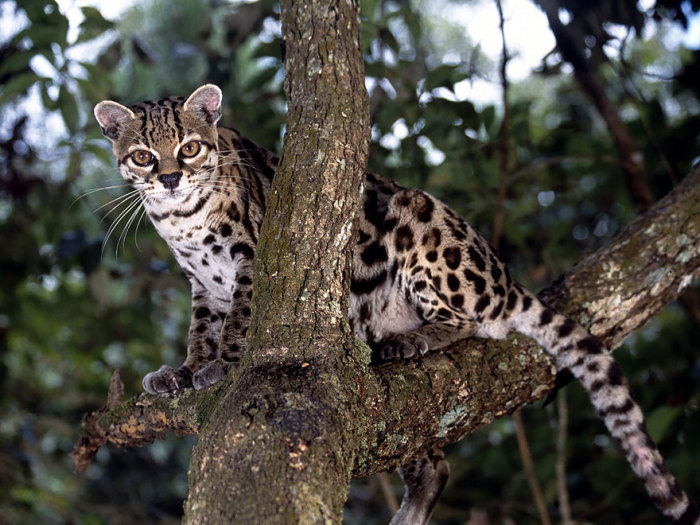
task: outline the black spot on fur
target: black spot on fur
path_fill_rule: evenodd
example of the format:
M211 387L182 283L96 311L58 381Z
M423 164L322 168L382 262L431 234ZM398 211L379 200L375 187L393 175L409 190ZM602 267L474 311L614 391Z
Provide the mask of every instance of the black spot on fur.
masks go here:
M474 284L475 292L480 296L485 290L486 283L485 279L481 276L475 273L469 269L465 269L464 273L467 280L468 280Z
M222 246L217 244L213 245L211 250L213 254L217 254L222 250Z
M395 200L396 205L402 207L407 207L411 205L411 199L410 195L406 192L403 192L397 196Z
M237 281L239 284L244 285L252 285L252 280L250 277L243 275L245 276L240 276Z
M422 239L422 245L425 246L432 245L432 248L436 248L440 245L441 241L441 231L437 228L433 228L431 231L425 234Z
M441 308L437 311L437 315L439 319L444 320L448 320L453 318L453 313L449 310L445 308Z
M577 342L577 346L580 350L584 351L590 354L599 354L603 352L603 345L599 340L592 336L589 336Z
M426 254L426 259L430 262L436 262L438 257L438 255L436 251L434 249Z
M405 225L400 227L396 230L395 237L395 247L397 252L402 252L411 249L414 245L413 231L409 226Z
M599 416L603 417L611 414L616 415L628 413L634 406L634 402L628 397L625 402L621 405L612 405L599 412Z
M611 385L616 386L622 385L624 382L624 375L622 370L619 365L616 361L612 361L609 366L607 375L609 381Z
M383 222L386 213L386 209L380 209L377 193L373 190L368 190L365 192L364 213L365 217L368 221L379 229Z
M475 265L480 272L483 272L486 268L486 264L484 260L474 247L475 246L471 245L467 249L469 257Z
M376 241L366 247L363 251L361 255L362 260L367 266L371 266L380 263L385 262L388 258L387 252L384 246L383 246Z
M386 280L387 275L387 271L383 271L374 277L367 279L361 280L357 280L353 279L351 282L351 292L357 294L369 294Z
M240 254L247 258L252 259L254 256L254 249L247 244L239 242L230 247L230 255L233 260L236 255Z
M489 305L491 300L489 295L487 294L481 297L477 303L475 307L475 312L479 313L483 312Z
M231 226L227 223L223 223L220 229L220 234L224 237L228 237L232 234L232 230Z
M203 240L203 244L206 245L213 243L216 239L216 237L212 234L208 234Z
M199 307L195 310L194 315L195 319L202 319L209 316L211 314L210 309L204 306L200 306L202 307Z
M497 305L488 317L492 320L495 320L500 314L503 308L504 304L505 304L503 300L500 300Z
M499 284L492 287L492 290L494 294L501 297L505 297L505 290L503 286Z
M545 326L549 324L552 320L553 318L553 313L551 309L545 307L545 309L541 312L540 319L540 326Z
M370 235L360 229L358 233L358 239L357 244L364 244L366 241L370 239Z
M434 208L433 200L422 194L423 200L423 205L418 209L417 217L420 222L426 223L431 221Z
M398 222L397 218L392 217L394 218L386 219L382 224L382 228L381 226L380 231L383 233L387 233L393 230L396 226Z
M576 326L576 323L572 319L566 318L562 324L558 328L558 333L559 337L567 337L573 330Z
M523 299L522 311L525 312L531 307L532 303L532 298L528 296L524 296Z
M607 385L607 382L603 380L597 380L592 383L590 388L591 392L596 392L602 388Z
M450 290L454 292L458 290L460 286L460 284L459 280L456 276L455 274L451 273L447 275L447 284Z
M456 308L461 309L464 303L464 296L461 294L456 294L451 297L451 302L452 306Z
M461 251L456 247L447 247L443 252L443 256L447 265L450 269L454 270L458 268L461 262Z
M517 303L517 298L518 298L517 294L513 291L511 290L508 294L508 296L506 306L506 311L510 311L514 309Z
M414 287L415 291L419 292L423 290L427 287L427 285L426 281L422 280L415 282Z

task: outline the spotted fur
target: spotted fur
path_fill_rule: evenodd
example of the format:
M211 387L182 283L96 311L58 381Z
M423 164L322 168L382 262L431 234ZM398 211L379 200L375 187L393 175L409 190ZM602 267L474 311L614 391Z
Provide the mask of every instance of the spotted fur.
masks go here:
M408 358L447 346L454 341L472 336L502 339L513 329L533 338L554 357L559 369L568 368L588 391L594 405L658 508L671 523L700 525L699 513L669 472L648 433L640 409L631 396L623 373L606 348L579 324L557 312L513 280L489 243L451 209L425 192L405 188L392 181L368 173L351 280L349 319L356 336L371 345L379 359ZM231 129L215 126L220 116L221 91L215 86L205 85L186 98L170 98L154 102L143 102L128 108L107 100L97 105L94 114L111 142L122 175L140 192L145 209L160 235L165 239L192 286L192 312L186 361L177 369L165 366L143 378L143 387L155 394L188 387L202 388L218 381L246 350L245 336L251 315L252 263L277 158ZM446 462L438 452L428 452L401 470L408 488L396 523L425 524L447 476Z

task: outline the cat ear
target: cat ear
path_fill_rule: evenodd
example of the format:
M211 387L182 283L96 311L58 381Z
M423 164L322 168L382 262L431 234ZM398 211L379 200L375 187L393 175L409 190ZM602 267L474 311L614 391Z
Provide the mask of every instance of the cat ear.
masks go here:
M221 115L221 110L222 92L218 86L211 84L207 84L200 87L191 94L184 103L184 109L195 113L198 117L203 118L208 124L215 124L219 119Z
M95 106L94 111L94 115L101 127L104 135L112 141L116 142L128 125L135 117L134 113L126 107L112 101L102 101Z

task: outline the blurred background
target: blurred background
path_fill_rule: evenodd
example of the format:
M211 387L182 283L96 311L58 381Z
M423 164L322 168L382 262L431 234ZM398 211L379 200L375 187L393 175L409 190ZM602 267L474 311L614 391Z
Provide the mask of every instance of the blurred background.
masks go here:
M92 117L93 104L107 98L125 103L189 93L204 82L217 83L225 93L223 121L268 148L279 151L285 117L277 3L217 0L74 1L0 0L0 524L178 524L187 487L187 467L193 440L171 438L140 449L103 448L85 475L74 475L68 454L79 433L81 415L104 404L111 371L120 368L128 396L141 392L140 377L163 363L178 364L185 354L190 295L182 273L136 203L129 200L108 145ZM606 244L637 213L671 190L700 158L700 0L622 0L362 0L362 34L373 123L370 169L440 196L496 244L518 279L536 290L547 285L582 255ZM447 449L453 473L433 517L434 524L531 524L544 523L651 524L662 523L578 385L570 385L553 405L531 407L522 412L522 424L504 418ZM616 353L649 420L650 429L686 491L700 499L700 301L695 287L628 339ZM403 490L396 473L353 482L345 518L348 524L385 524ZM524 472L517 437L522 427L534 468ZM536 481L544 511L538 512L530 487Z

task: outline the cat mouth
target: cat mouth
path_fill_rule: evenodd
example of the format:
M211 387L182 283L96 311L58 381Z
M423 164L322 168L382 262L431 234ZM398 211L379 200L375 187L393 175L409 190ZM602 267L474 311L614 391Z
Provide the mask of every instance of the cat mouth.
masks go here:
M184 190L180 188L173 188L175 189L160 190L156 196L157 200L164 202L175 202L179 203L185 200L190 196L190 192Z

